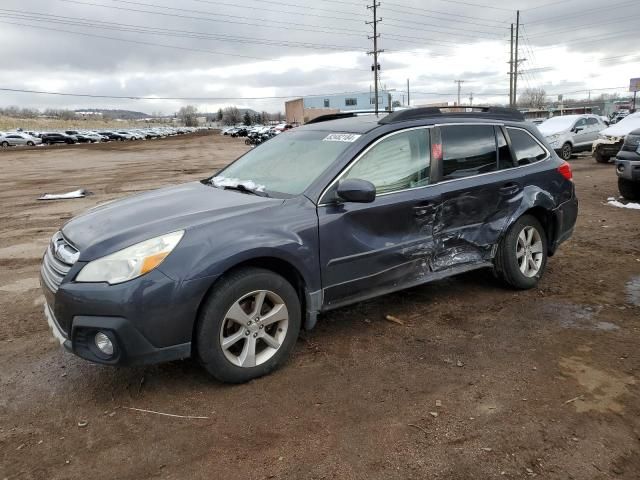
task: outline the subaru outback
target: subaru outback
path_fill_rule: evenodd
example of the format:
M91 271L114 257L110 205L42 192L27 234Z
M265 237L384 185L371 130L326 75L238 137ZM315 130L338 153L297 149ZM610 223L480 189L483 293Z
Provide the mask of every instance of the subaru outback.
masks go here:
M266 374L283 363L294 347L300 328L313 329L319 314L360 301L476 269L491 268L508 285L519 290L535 287L543 274L548 259L573 232L578 207L570 165L558 158L535 127L527 123L519 112L497 107L460 112L416 107L381 117L334 113L280 135L251 150L214 175L203 180L152 191L99 206L69 221L53 236L42 261L41 282L46 300L45 315L54 335L66 349L87 360L108 365L144 364L194 357L218 380L238 383Z

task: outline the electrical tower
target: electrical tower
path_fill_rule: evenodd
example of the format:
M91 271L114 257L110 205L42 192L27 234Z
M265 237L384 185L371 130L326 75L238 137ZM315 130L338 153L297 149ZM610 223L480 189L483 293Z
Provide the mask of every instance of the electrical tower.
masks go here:
M379 106L379 90L378 86L379 82L379 77L380 65L378 61L378 55L385 50L378 49L378 40L380 36L377 29L377 24L383 20L377 17L377 8L380 7L380 2L374 0L373 5L367 5L367 9L372 10L373 16L373 20L365 23L373 26L373 36L368 36L368 39L373 40L373 50L367 53L373 56L373 60L372 71L374 75L374 91L375 113L378 116Z
M457 107L461 105L461 84L467 82L464 80L454 80L454 83L458 83Z

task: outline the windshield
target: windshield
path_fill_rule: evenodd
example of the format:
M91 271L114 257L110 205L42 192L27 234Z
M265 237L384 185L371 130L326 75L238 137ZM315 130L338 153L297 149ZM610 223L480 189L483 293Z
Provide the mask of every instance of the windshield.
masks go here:
M250 151L212 178L209 183L220 188L243 185L248 189L292 196L300 194L329 166L335 161L339 154L345 150L359 135L350 134L344 135L326 132L299 130L294 130L274 137Z
M556 116L558 117L553 117L546 120L538 126L541 131L552 132L558 132L570 129L576 121L578 117L572 116Z

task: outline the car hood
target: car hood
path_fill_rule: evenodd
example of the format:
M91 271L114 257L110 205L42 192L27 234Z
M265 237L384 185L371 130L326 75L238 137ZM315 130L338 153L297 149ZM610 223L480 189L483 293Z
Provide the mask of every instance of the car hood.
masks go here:
M179 230L190 228L282 204L284 200L261 197L236 191L224 190L198 182L193 182L147 192L94 207L83 214L72 219L62 228L62 233L80 252L80 261L86 261L100 257L153 237Z
M610 136L619 137L625 136L632 131L636 129L640 128L640 112L629 115L622 120L615 124L601 131L600 130L600 135L606 136Z
M546 126L546 127L542 124L537 126L542 135L546 137L553 135L559 134L566 133L569 131L569 127L557 126Z

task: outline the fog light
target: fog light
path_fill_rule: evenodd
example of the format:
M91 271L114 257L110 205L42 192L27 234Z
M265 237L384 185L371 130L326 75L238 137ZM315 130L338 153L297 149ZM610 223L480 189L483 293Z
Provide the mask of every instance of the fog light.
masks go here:
M114 349L113 343L110 339L106 334L102 332L96 333L94 341L97 348L104 354L109 356L113 355Z

